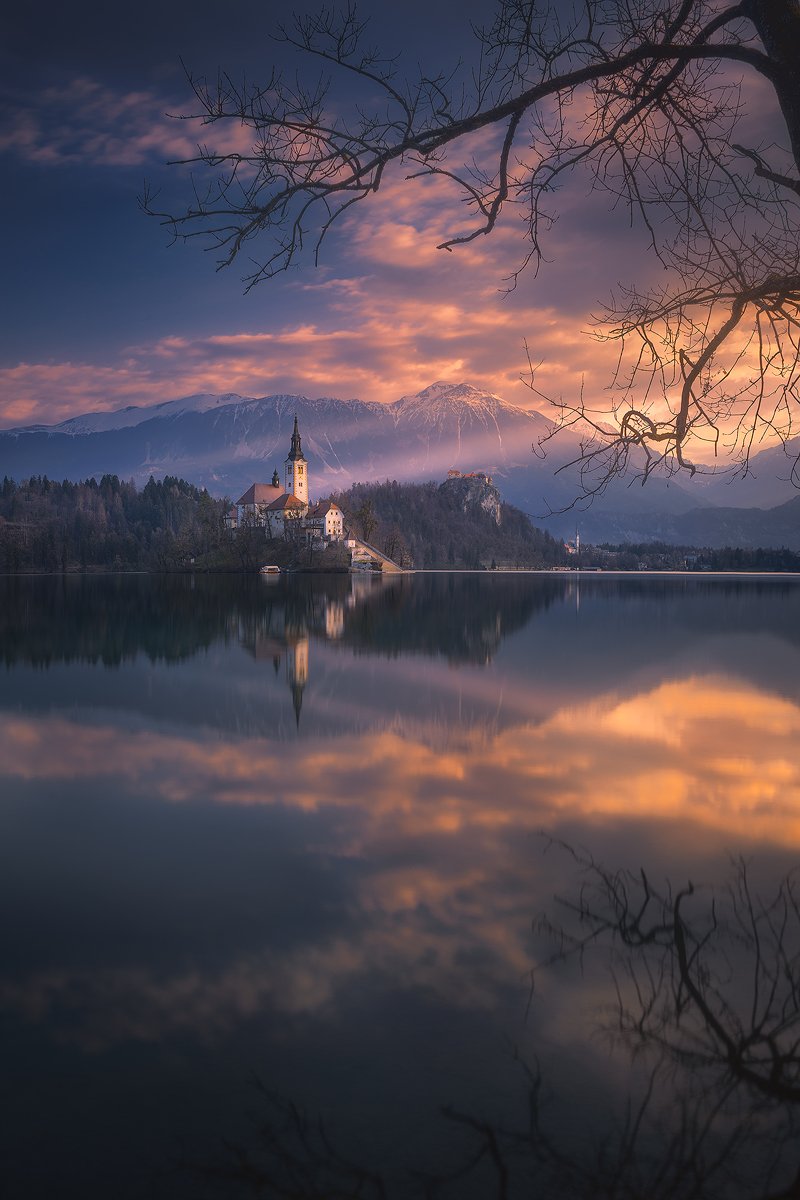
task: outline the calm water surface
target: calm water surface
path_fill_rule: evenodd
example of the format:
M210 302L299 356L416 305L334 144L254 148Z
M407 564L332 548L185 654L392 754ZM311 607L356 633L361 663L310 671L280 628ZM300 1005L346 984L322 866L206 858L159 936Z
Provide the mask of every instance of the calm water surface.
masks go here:
M0 1173L13 1200L282 1195L259 1189L280 1153L311 1163L304 1196L334 1194L318 1172L333 1169L318 1142L299 1149L289 1102L324 1122L337 1149L361 1165L388 1171L394 1195L424 1195L415 1171L444 1174L465 1161L487 1128L526 1127L531 1072L541 1071L541 1090L565 1153L575 1162L618 1120L646 1073L599 1031L615 1002L608 964L548 970L531 993L531 969L550 952L531 924L542 911L560 920L554 895L576 896L581 874L557 838L615 869L644 867L657 886L723 879L732 856L747 855L754 887L765 889L795 864L800 838L800 580L441 574L374 582L364 578L249 580L129 577L0 580L0 883L3 905L0 1005L6 1119L0 1127ZM443 1196L500 1195L490 1154ZM532 1163L520 1155L508 1194L528 1196ZM767 1106L754 1122L791 1120ZM272 1151L262 1126L277 1121ZM441 1116L451 1104L465 1119Z

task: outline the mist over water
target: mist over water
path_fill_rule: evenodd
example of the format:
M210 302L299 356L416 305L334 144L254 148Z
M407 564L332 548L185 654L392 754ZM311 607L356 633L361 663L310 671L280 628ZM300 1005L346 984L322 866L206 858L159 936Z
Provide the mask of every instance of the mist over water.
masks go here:
M441 573L378 580L348 576L254 579L124 576L0 579L0 887L5 918L0 929L0 1024L10 1118L0 1130L0 1157L13 1198L248 1196L246 1181L204 1169L231 1163L230 1143L264 1155L259 1129L269 1112L286 1150L294 1134L287 1102L324 1119L333 1143L353 1162L389 1173L394 1196L424 1195L414 1171L444 1174L468 1159L480 1129L524 1128L534 1065L555 1137L576 1162L603 1138L654 1068L646 1052L633 1064L624 1044L599 1034L620 993L601 955L532 973L553 951L534 919L568 920L553 897L577 895L589 861L646 875L656 889L721 882L744 855L754 890L765 894L797 862L800 816L800 582L780 578L606 577ZM489 1156L442 1196L494 1196L497 1180ZM746 1128L784 1136L793 1119L789 1107L763 1102ZM509 1167L510 1195L527 1195L534 1163L520 1151ZM757 1195L745 1174L717 1195ZM442 1118L448 1104L472 1122Z

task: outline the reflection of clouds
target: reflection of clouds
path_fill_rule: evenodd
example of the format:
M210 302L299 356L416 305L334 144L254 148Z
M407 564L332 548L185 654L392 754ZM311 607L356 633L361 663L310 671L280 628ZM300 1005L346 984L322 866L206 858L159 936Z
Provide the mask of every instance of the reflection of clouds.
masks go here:
M663 684L650 692L612 705L593 704L574 710L561 710L545 727L564 748L573 737L578 739L577 755L570 762L570 786L561 803L577 802L585 813L589 811L581 798L593 783L591 811L597 815L634 814L674 817L711 826L724 833L796 841L800 833L800 709L790 701L723 678L707 677Z
M369 919L351 938L334 937L329 943L239 957L218 972L190 969L169 974L142 967L89 970L55 969L39 972L18 983L0 981L0 1007L31 1022L45 1021L55 1011L75 1013L56 1037L79 1044L85 1050L100 1051L121 1040L155 1041L184 1031L209 1042L229 1032L241 1022L268 1012L294 1017L326 1017L347 987L387 984L434 994L452 1006L473 1010L490 1010L496 1001L497 971L490 968L498 960L523 981L531 965L525 942L526 920L516 920L512 926L505 912L487 913L470 923L470 911L449 898L435 923L417 906L434 902L428 878L418 880L419 888L407 880L394 892L390 875L390 903L367 904ZM461 889L473 885L477 880L464 877L456 881Z
M268 1007L283 1013L296 1015L323 1010L331 998L335 984L347 978L364 965L363 949L337 940L328 946L308 948L282 957L269 953L239 959L215 975L193 970L163 976L144 968L68 972L59 970L40 973L20 984L0 984L0 1004L32 1021L43 1020L53 1007L67 1005L81 1009L85 1023L66 1032L65 1037L76 1040L86 1049L99 1050L121 1039L151 1041L185 1030L209 1040Z
M631 697L608 696L559 708L541 721L454 734L447 745L396 719L390 728L284 746L259 738L212 742L152 732L76 723L53 715L37 720L11 714L0 717L0 770L6 778L60 785L101 779L101 787L181 804L202 801L241 806L282 806L305 813L300 849L352 864L343 873L349 890L336 927L303 942L233 953L231 963L215 971L185 966L159 972L138 965L114 970L52 969L0 988L0 1000L31 1021L64 1009L76 1014L63 1034L94 1050L127 1038L150 1040L183 1030L213 1038L264 1012L325 1017L354 988L400 985L473 1010L496 1007L498 995L516 981L523 995L532 958L530 923L543 882L532 877L532 835L589 825L620 835L632 818L643 829L651 820L673 829L692 852L759 839L776 847L800 845L800 706L727 676L707 675L673 680ZM286 904L314 904L291 893Z
M52 781L116 777L174 803L205 797L220 803L268 805L277 802L309 812L325 809L351 810L357 819L347 824L357 843L350 850L363 853L375 836L450 834L510 825L537 828L557 814L596 819L618 816L664 817L702 823L730 834L752 834L778 842L794 835L786 821L800 822L800 708L790 701L720 675L666 682L631 698L606 697L558 709L543 720L500 730L474 729L446 740L439 735L427 740L421 727L395 719L387 728L304 742L302 753L288 754L283 746L260 738L209 742L149 731L76 724L59 716L35 720L10 714L0 719L0 769L9 778Z

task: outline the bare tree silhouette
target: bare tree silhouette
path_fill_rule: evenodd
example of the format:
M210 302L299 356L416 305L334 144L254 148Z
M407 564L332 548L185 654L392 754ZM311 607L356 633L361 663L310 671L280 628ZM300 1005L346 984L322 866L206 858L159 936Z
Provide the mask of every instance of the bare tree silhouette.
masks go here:
M526 266L536 270L548 241L554 192L580 170L646 229L664 284L617 286L598 318L596 334L619 344L619 364L606 395L556 398L558 426L575 428L584 438L579 456L584 492L597 495L620 472L697 471L691 456L704 447L746 473L752 449L765 437L788 441L796 430L800 355L800 4L794 0L590 0L500 0L492 23L476 31L476 62L455 70L403 80L396 62L370 47L355 9L296 18L277 38L331 73L307 84L275 70L262 85L189 76L201 119L213 134L217 125L245 126L253 140L249 154L203 144L186 164L194 167L192 198L183 210L162 212L152 191L142 204L180 239L204 239L226 267L261 237L266 245L246 279L248 288L299 261L307 249L316 261L325 237L336 221L379 188L396 163L407 177L438 176L456 187L454 226L438 247L447 252L492 232L509 206L524 220L529 245L508 286ZM788 146L746 144L739 76L768 86ZM789 448L792 477L799 483L797 453ZM333 79L349 81L344 95L332 92ZM363 84L362 103L347 89Z

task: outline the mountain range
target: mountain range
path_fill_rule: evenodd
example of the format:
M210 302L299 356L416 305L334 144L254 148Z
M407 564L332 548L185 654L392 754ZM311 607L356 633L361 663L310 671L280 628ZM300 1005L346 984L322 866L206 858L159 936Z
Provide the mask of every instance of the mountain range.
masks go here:
M562 513L581 491L575 470L565 466L578 454L578 438L564 430L549 444L545 458L537 448L554 427L542 414L525 410L470 385L439 382L387 405L367 401L276 395L259 398L204 393L160 404L82 415L51 426L39 425L0 431L0 474L20 480L33 475L79 479L111 473L143 483L151 476L177 475L235 501L253 481L267 481L286 457L295 414L299 421L314 496L322 496L358 481L443 479L450 468L491 473L504 498L532 516L536 524L563 538L579 530L584 541L666 541L684 544L800 547L800 503L790 479L791 454L774 448L754 455L748 478L730 481L724 476L704 476L702 481L649 479L646 488L618 479L588 509L583 503Z

